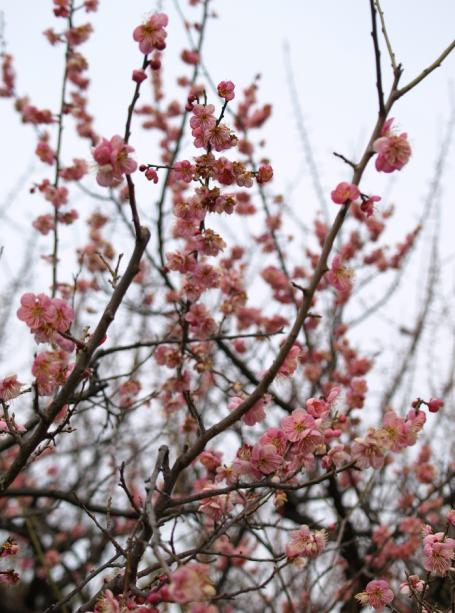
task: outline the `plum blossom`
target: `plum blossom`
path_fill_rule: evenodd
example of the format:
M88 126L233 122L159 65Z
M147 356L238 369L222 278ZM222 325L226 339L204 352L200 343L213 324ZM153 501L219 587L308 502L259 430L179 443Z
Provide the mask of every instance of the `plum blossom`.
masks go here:
M252 408L242 415L241 419L246 425L251 426L261 422L265 419L265 406L268 398L261 398L254 404ZM229 410L234 410L245 400L242 398L237 396L230 399L228 406Z
M425 584L424 580L423 580L417 575L409 575L406 581L405 581L400 584L399 591L403 594L407 596L412 596L414 592L419 593L423 591Z
M309 437L314 439L320 441L322 437L321 433L316 428L316 423L313 417L310 415L302 408L298 408L293 411L291 415L286 417L282 421L282 429L288 440L293 443L299 443Z
M446 537L442 531L435 534L428 534L423 540L423 546L424 568L437 576L445 576L451 566L452 561L455 555L455 539Z
M300 557L304 557L310 559L317 557L325 548L327 541L327 532L324 530L319 530L312 532L307 525L303 525L299 530L290 532L291 540L286 546L285 550L287 557L291 558Z
M165 29L168 23L168 18L166 14L162 13L156 13L149 17L145 23L136 27L133 32L133 39L138 42L140 51L144 54L148 54L155 49L159 51L163 50L166 46L165 40L167 36Z
M376 609L381 609L385 606L391 603L394 598L394 594L387 581L380 579L371 581L367 585L365 591L357 594L356 598L360 603L365 605L367 604Z
M337 204L345 204L349 201L353 201L360 197L360 192L357 186L353 184L346 182L340 182L337 186L331 193L331 197L333 202Z
M392 118L386 121L381 132L381 137L375 140L373 144L373 150L378 154L376 158L375 165L376 169L381 172L390 173L396 170L401 170L409 161L411 154L411 148L406 133L397 134L393 131L392 126L394 119Z
M256 179L259 184L263 184L272 180L273 176L273 170L270 164L264 164L259 167L259 168L256 175Z
M352 458L356 460L356 464L359 468L364 469L371 467L377 469L382 467L384 463L386 450L384 446L384 441L382 436L372 429L371 428L367 435L363 438L356 438L351 449Z
M332 261L331 267L326 276L327 282L339 292L343 295L348 294L352 289L354 273L352 269L345 265L343 257L337 254Z
M101 142L93 149L93 156L98 165L98 170L96 178L98 184L104 187L114 187L120 184L124 174L131 174L136 170L137 165L136 161L129 157L129 153L133 152L134 148L124 142L123 137L116 135L109 140L103 138Z
M276 447L272 444L266 444L256 443L253 448L251 455L251 462L252 466L264 474L270 474L274 472L279 468L283 461L282 457L277 452Z
M215 595L215 589L209 577L209 566L195 562L191 562L175 570L171 576L171 582L169 588L169 594L174 601L180 603L197 602L207 600Z
M17 375L13 374L15 375L10 375L0 380L0 400L6 402L10 401L11 399L15 398L20 395L21 389L24 384L17 380Z
M427 405L430 412L434 413L438 412L440 408L444 407L444 401L441 399L435 398L431 398Z
M233 100L235 96L234 92L235 86L232 81L221 81L217 86L218 95L223 98L227 101Z
M17 312L17 318L24 322L33 330L39 328L47 324L51 324L56 315L56 309L51 299L43 293L36 295L32 293L26 293L22 295L20 302L21 306Z

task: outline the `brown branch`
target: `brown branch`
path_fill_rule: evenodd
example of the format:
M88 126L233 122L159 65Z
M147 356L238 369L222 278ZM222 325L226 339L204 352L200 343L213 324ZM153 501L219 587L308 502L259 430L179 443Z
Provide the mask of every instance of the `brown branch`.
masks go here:
M102 315L98 324L87 344L85 350L79 352L75 365L68 378L41 418L33 432L25 437L25 442L11 465L0 478L0 492L6 490L25 466L38 446L45 438L53 421L61 409L75 393L77 387L86 376L86 370L94 353L104 338L109 327L115 317L116 313L122 302L127 291L139 269L140 261L150 238L150 231L142 226L137 237L135 247L127 267Z
M409 83L396 91L394 95L395 100L397 100L407 93L417 85L423 80L432 72L437 68L441 66L442 63L455 47L455 39L441 54L433 63L426 68L414 79Z

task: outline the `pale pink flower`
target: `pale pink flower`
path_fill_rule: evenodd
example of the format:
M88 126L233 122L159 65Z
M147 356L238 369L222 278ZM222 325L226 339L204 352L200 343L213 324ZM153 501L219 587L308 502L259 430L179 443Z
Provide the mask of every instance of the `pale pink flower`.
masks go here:
M429 534L424 538L423 543L424 569L438 576L443 576L448 572L455 554L455 540L451 538L446 537L442 531L435 534Z
M275 446L276 450L280 455L284 455L286 448L288 445L288 441L284 433L281 429L270 427L259 440L262 445L271 444Z
M265 408L267 400L266 398L261 398L254 404L252 408L242 415L241 419L246 425L251 426L261 422L265 419ZM228 406L229 410L234 410L245 400L242 398L237 396L230 399Z
M81 179L88 171L88 167L87 162L83 159L77 158L73 158L73 165L60 169L59 175L64 179L68 181L77 181Z
M36 295L32 293L24 293L20 299L21 305L17 312L18 319L25 322L32 330L48 324L52 324L52 322L56 316L56 308L51 299L43 293Z
M382 467L384 463L385 455L384 457L385 449L383 443L382 437L372 430L363 438L356 438L351 447L351 453L353 460L356 460L356 464L359 468L364 469L370 467L378 469Z
M196 146L204 146L208 143L218 152L226 150L236 145L237 143L237 138L225 124L221 123L208 129L201 134L196 135L195 145ZM196 144L197 140L199 144Z
M184 318L190 325L191 332L197 337L205 338L215 333L217 328L216 323L211 316L207 308L202 304L193 304Z
M232 81L221 81L217 86L217 91L219 96L223 98L227 101L233 100L235 96L234 92L235 86Z
M276 471L281 465L283 461L282 457L278 454L275 446L271 444L266 444L256 443L253 448L251 455L251 463L253 467L258 469L262 474L270 474Z
M128 408L132 405L134 400L140 392L141 388L141 385L139 381L133 379L129 379L120 385L119 389L119 393L120 403L121 408Z
M191 50L185 49L181 52L181 56L182 61L190 65L194 65L198 64L200 60L200 56L197 50Z
M340 182L337 186L331 193L331 197L333 202L337 204L344 204L349 201L353 201L360 197L360 192L357 186L353 184L346 182Z
M179 162L176 162L173 167L173 172L176 179L183 181L189 184L193 179L195 168L188 160L183 160Z
M228 493L223 495L213 496L208 495L207 498L203 499L200 504L198 510L217 522L221 520L223 516L230 512L232 510L233 506L231 499L232 498ZM205 490L209 494L211 487L209 486L202 491L202 494Z
M293 375L298 366L299 360L300 355L301 357L301 348L297 345L293 345L289 351L283 363L279 368L278 375L286 377Z
M213 114L215 109L214 105L205 105L195 104L192 111L193 115L190 120L190 125L193 132L193 136L196 136L201 133L205 133L216 125L216 120Z
M209 566L195 562L191 562L175 570L171 576L171 582L169 588L169 594L174 601L180 603L197 602L207 600L211 598L215 595L215 589L209 577Z
M118 185L121 181L124 174L131 174L136 170L137 164L133 159L129 157L129 153L133 152L134 148L126 144L121 136L115 135L109 140L103 138L101 142L93 149L93 156L98 165L97 180L98 184L105 187L109 186L113 187Z
M365 591L360 593L356 594L356 598L360 603L365 605L367 604L376 609L381 609L392 602L394 598L394 594L387 581L380 579L371 581L367 585Z
M299 530L290 532L291 540L286 546L285 550L287 557L291 558L300 557L304 557L310 559L317 557L323 550L325 548L327 541L327 532L324 530L319 530L312 532L307 525L303 525Z
M53 298L52 303L55 308L55 314L51 322L52 327L56 330L60 332L66 332L74 319L74 312L72 308L63 300L58 298Z
M367 217L371 217L373 215L375 208L375 203L381 200L381 196L373 195L361 202L360 207L361 211L365 213Z
M325 400L316 398L311 398L306 401L305 406L307 411L310 415L316 419L326 415L329 410L329 404Z
M417 575L409 575L406 581L401 583L399 589L400 593L404 594L404 595L412 597L413 593L420 593L424 590L425 582Z
M282 429L288 440L293 443L300 442L312 432L318 434L320 439L321 435L317 430L314 418L301 408L298 408L293 411L291 415L284 418L281 423Z
M343 259L340 255L335 255L332 261L331 268L326 275L327 282L338 291L342 293L349 293L352 288L354 274L353 270L345 265Z
M120 604L117 599L114 595L110 590L106 590L103 594L101 598L98 599L95 610L87 613L121 613Z
M384 125L380 138L376 139L373 145L373 150L378 153L375 163L376 169L381 172L390 173L396 170L401 170L405 164L407 164L411 155L411 148L406 133L396 134L392 128L393 118L390 118Z
M54 229L55 225L54 216L50 214L46 214L48 215L43 215L39 216L32 222L32 226L39 232L43 235L47 235L50 231Z
M256 179L259 184L263 184L268 182L272 180L273 176L273 170L270 164L265 164L260 166L258 170L256 175Z
M7 402L16 397L20 395L21 389L24 384L17 380L17 375L11 375L0 380L0 400Z
M143 54L147 54L155 49L161 51L166 47L165 41L167 34L164 28L168 25L168 18L166 14L162 13L156 13L148 18L145 23L135 28L133 32L133 39L139 43L140 50Z

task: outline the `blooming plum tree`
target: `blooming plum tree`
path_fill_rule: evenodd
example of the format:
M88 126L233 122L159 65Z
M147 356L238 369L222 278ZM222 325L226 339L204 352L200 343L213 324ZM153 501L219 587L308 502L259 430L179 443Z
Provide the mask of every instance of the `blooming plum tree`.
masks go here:
M404 85L379 0L369 0L377 97L376 116L361 154L354 159L335 153L349 177L333 185L329 215L316 215L313 232L304 231L295 244L302 220L273 189L273 161L261 154L260 133L273 108L260 103L257 79L243 91L224 75L210 74L204 65L204 34L213 17L212 0L189 0L189 8L202 12L194 24L178 8L189 37L180 56L190 75L177 77L184 96L178 101L165 93L164 74L173 25L166 12L149 13L122 44L135 44L139 64L131 71L131 94L122 135L118 124L102 135L90 111L88 61L81 48L95 34L89 16L98 10L98 0L52 0L57 25L44 32L49 43L62 51L64 67L59 108L41 109L18 92L13 58L3 45L1 97L12 102L22 122L34 127L41 178L30 186L40 212L30 225L52 251L42 262L37 293L19 279L7 299L17 318L8 328L34 335L29 354L27 343L15 349L26 365L11 373L5 362L0 365L0 419L1 593L5 612L148 612L231 613L235 611L354 612L366 607L403 612L454 611L452 562L455 556L455 463L449 456L438 461L432 443L438 440L426 422L445 414L454 377L443 386L406 386L404 376L420 346L437 278L431 274L423 309L410 332L411 345L393 367L391 384L375 369L379 357L361 344L354 331L356 321L372 319L395 291L385 292L379 304L351 311L364 287L393 273L395 288L403 282L402 272L430 214L389 253L382 237L394 212L377 204L388 196L371 195L367 167L383 173L404 172L412 154L407 134L393 129L395 105L440 66L453 49L454 43ZM63 146L72 127L87 155L68 156ZM389 92L385 95L381 51L384 45L391 65ZM160 148L143 148L138 135L142 129ZM82 245L64 227L88 229ZM75 257L62 247L62 236L74 243ZM87 208L71 208L82 193Z

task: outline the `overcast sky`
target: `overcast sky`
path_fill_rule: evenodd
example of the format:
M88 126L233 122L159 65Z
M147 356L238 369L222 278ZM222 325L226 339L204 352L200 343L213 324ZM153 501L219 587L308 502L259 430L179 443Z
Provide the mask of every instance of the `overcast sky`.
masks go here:
M273 103L273 114L264 132L267 144L263 152L270 157L275 170L274 190L285 193L291 206L308 223L312 219L307 216L315 197L297 132L286 67L284 47L288 47L301 109L327 197L338 182L349 177L348 167L333 157L332 152L337 151L355 159L365 145L377 112L374 65L368 0L215 0L211 3L219 18L210 21L202 58L215 82L228 79L234 81L238 92L248 85L257 73L262 73L259 101ZM420 213L450 113L450 98L454 99L455 53L422 84L398 103L393 112L401 129L408 132L413 149L413 159L402 173L395 173L392 180L369 169L364 181L365 191L388 195L388 200L396 203L398 214L390 232L391 238L400 238L415 225ZM99 13L78 16L78 23L93 20L95 34L81 49L90 62L90 112L96 116L95 130L107 137L123 131L126 108L132 93L131 70L140 66L141 57L131 32L157 4L141 0L101 0ZM18 75L17 89L39 107L57 108L62 70L61 47L51 47L40 33L50 26L59 29L65 21L53 18L51 0L2 0L7 50L13 54ZM5 280L14 271L23 248L22 232L36 215L48 212L40 199L27 194L28 182L13 202L8 195L33 158L35 138L32 127L21 125L8 100L1 100L0 124L3 145L0 149L2 184L0 206L7 208L7 217L1 221L1 244L6 247L0 267ZM382 4L397 59L404 66L403 84L410 80L435 59L454 37L455 3L451 0L383 0ZM175 77L191 72L177 60L181 48L190 46L173 0L163 0L162 7L170 16L168 43L164 61L165 79L172 97L181 98L181 90L175 86ZM443 250L449 256L455 249L453 238L455 194L454 169L454 151L453 147L443 188ZM136 146L139 160L151 161L153 144L133 131L132 144ZM191 22L199 18L201 7L187 8L186 2L179 2ZM390 84L391 73L385 49L383 59L385 88ZM46 170L37 161L31 180L46 177ZM65 162L75 154L70 141L63 149ZM49 238L40 238L41 253L49 253ZM89 147L83 143L75 153L90 158Z

